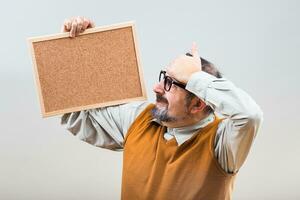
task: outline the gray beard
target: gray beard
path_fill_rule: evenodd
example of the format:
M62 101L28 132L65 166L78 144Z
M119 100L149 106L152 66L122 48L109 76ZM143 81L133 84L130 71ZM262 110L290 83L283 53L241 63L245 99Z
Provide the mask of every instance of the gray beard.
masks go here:
M152 110L151 113L152 111L152 117L160 121L165 122L176 122L178 119L175 117L170 116L168 113L168 109L166 108L160 109L155 106Z

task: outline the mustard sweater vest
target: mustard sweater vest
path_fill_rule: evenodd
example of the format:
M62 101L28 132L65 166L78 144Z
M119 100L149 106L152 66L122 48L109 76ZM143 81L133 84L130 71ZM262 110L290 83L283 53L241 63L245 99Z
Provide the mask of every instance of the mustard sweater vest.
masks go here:
M220 119L218 118L203 128L184 143L178 146L174 138L168 141L164 139L165 127L151 121L153 119L151 113L154 106L152 103L139 115L129 129L126 137L124 143L122 186L122 191L121 196L123 200L196 200L226 200L231 198L231 193L233 185L235 174L229 174L224 171L219 164L214 155L214 140L216 132Z

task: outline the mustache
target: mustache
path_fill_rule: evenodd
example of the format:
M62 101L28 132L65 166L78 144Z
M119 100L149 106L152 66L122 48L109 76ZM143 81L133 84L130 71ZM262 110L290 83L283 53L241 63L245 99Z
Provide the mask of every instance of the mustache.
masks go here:
M162 95L156 94L156 100L157 102L161 102L168 103L168 100L164 97Z

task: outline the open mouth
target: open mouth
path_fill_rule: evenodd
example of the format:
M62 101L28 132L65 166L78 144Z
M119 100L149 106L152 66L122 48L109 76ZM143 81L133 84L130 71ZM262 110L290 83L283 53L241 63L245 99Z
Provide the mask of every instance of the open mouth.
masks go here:
M156 107L161 108L167 108L168 107L168 103L162 102L156 102L155 106L156 104Z
M159 103L164 104L168 104L168 103L167 99L162 96L157 94L156 97L156 102Z

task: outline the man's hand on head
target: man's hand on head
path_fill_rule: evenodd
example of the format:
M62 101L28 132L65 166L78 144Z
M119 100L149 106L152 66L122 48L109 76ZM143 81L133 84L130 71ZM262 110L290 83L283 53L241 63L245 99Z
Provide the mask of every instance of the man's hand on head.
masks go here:
M91 28L95 27L94 22L84 17L83 17L77 16L79 17L68 18L70 19L65 19L65 20L61 29L61 32L69 32L69 36L72 37L78 36L80 32L81 33L84 32L87 28Z
M167 68L166 70L168 75L169 75L174 78L178 81L182 83L187 84L188 81L193 73L200 71L201 71L201 61L200 57L198 53L197 45L194 42L192 45L191 52L190 52L192 56L182 55L178 57L172 62L170 64Z

